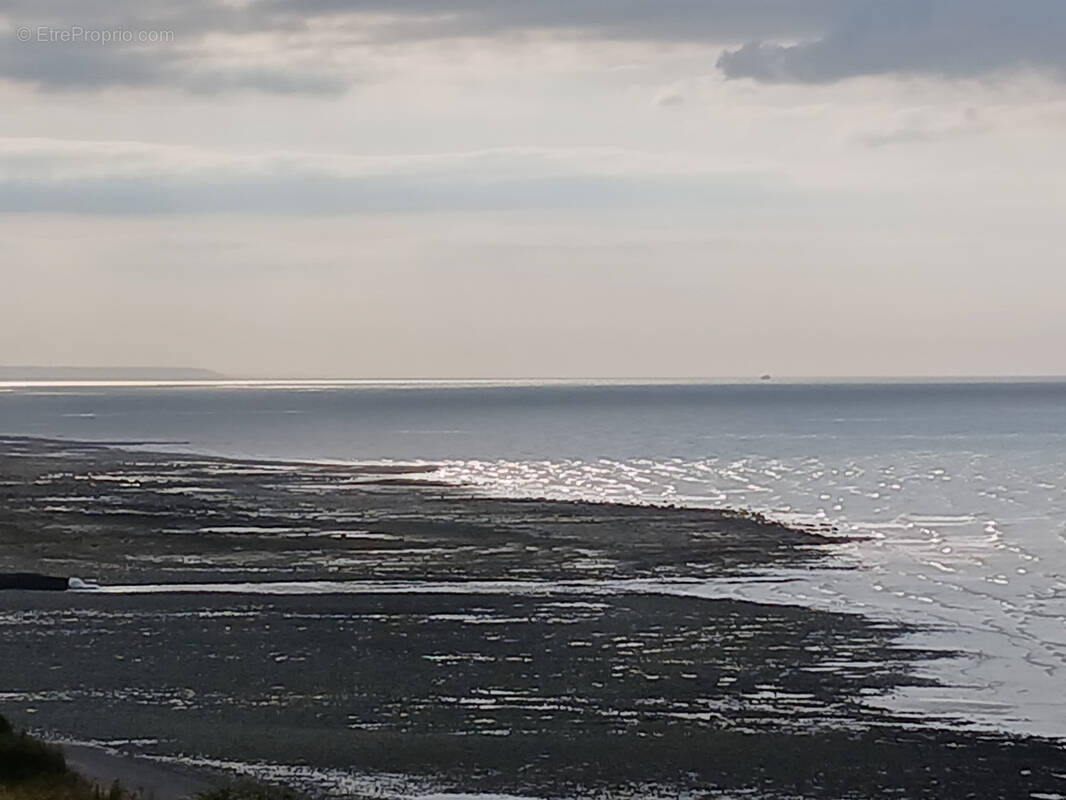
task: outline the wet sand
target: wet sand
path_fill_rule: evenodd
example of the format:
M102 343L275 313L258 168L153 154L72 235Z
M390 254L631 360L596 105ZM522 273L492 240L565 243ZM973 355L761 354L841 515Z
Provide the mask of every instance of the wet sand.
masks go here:
M179 800L205 792L225 783L221 776L201 770L190 770L115 753L99 746L72 744L63 744L62 748L68 766L80 775L105 790L115 781L119 781L126 790L154 800Z
M891 714L866 701L923 681L921 664L946 654L905 647L906 626L850 614L683 594L693 582L769 579L777 569L831 566L833 538L729 512L481 498L462 488L421 482L401 466L387 469L244 462L21 439L0 440L0 571L73 575L102 582L107 591L54 593L0 592L1 711L22 724L80 739L132 741L122 749L285 779L314 794L409 793L430 789L556 796L697 792L755 791L758 796L1022 797L1066 792L1066 755L1056 742L969 732Z

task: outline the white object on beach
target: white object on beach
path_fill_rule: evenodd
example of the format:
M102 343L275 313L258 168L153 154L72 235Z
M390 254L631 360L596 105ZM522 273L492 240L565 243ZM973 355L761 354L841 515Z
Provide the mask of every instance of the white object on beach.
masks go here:
M100 588L98 584L86 582L79 578L75 577L68 577L68 590L77 591L86 591L97 590Z

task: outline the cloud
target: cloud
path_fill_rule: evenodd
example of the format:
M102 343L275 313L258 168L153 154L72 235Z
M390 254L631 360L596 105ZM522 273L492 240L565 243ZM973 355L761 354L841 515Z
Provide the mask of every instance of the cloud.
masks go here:
M190 0L178 3L155 0L61 0L45 3L28 0L0 0L0 43L0 77L49 91L159 87L202 93L252 89L269 92L337 93L358 78L350 59L362 46L407 45L443 38L484 37L534 32L600 39L731 43L747 37L813 36L826 29L851 0L622 0L605 5L601 0L246 0ZM81 41L56 42L47 37L77 29L99 31L164 32L164 41L92 43ZM19 31L30 32L29 41L21 39Z
M685 104L685 96L679 89L672 87L665 87L656 93L652 101L653 105L664 108L681 106Z
M6 42L0 39L0 76L47 91L80 91L107 88L139 89L168 86L196 94L218 94L240 90L254 90L282 94L337 94L344 91L349 81L339 75L287 67L258 64L213 64L211 59L190 59L160 46L156 50L67 44L62 46L34 45L11 41L12 35Z
M284 23L317 18L374 20L379 26L377 34L406 39L485 35L543 30L569 31L580 35L612 39L729 42L751 36L790 36L819 33L839 17L853 0L648 0L526 0L262 0L253 6L253 13Z
M981 113L974 106L962 109L950 110L939 109L934 113L922 111L904 113L894 124L880 128L862 131L851 137L858 143L875 148L880 148L911 144L951 141L979 136L994 130L994 126L983 118Z
M1043 70L1059 78L1066 76L1066 4L1058 0L1026 0L1020 3L1003 0L855 0L850 9L825 36L797 43L778 43L760 38L723 53L716 64L729 78L749 78L764 82L827 83L852 77L887 74L928 75L945 78L973 78L1005 70L1024 68Z
M170 4L154 0L79 3L65 0L43 4L19 0L0 0L0 77L45 91L88 91L113 88L133 89L170 88L195 94L216 94L245 90L287 94L338 94L355 80L337 69L323 52L307 55L304 41L285 41L296 29L296 22L272 21L268 27L249 12L250 8L219 0L194 0ZM276 37L276 42L258 39L262 34Z
M164 87L198 94L251 90L278 93L337 94L361 78L358 54L386 46L407 47L445 38L488 38L535 34L594 40L692 43L727 49L716 62L724 76L768 82L825 83L862 75L923 74L949 78L980 76L1008 69L1036 68L1060 77L1066 75L1066 3L1061 0L659 0L405 0L192 0L176 3L157 0L61 0L45 3L28 0L0 0L0 67L0 77L48 90ZM102 31L168 32L167 41L98 44L38 42L37 30L62 31L78 26ZM19 28L34 32L30 42L18 39Z
M89 142L43 139L0 139L0 213L49 212L90 214L259 213L304 214L508 210L616 210L621 208L694 206L767 202L788 185L784 176L764 168L729 168L688 158L673 158L614 148L566 149L511 148L455 153L382 157L364 157L283 152L239 156L215 151L131 142Z

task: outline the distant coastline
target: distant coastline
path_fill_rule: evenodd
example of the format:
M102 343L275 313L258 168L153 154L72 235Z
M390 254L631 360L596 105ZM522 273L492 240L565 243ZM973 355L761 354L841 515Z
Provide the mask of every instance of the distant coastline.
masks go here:
M0 381L103 381L214 380L225 379L225 375L211 370L198 368L138 367L93 367L35 366L0 366Z

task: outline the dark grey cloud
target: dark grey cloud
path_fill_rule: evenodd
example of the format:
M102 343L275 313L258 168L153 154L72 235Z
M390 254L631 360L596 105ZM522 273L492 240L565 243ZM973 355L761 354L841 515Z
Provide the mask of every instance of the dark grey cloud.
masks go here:
M365 44L405 43L452 37L481 37L543 30L581 37L641 40L677 40L728 43L755 36L814 36L827 29L851 0L618 0L606 3L601 0L256 0L240 5L216 0L99 0L40 2L36 0L0 0L0 21L8 22L8 33L0 35L0 77L47 89L82 90L94 88L166 86L195 92L255 89L273 92L338 92L356 77L335 64L335 52ZM97 30L166 31L173 37L162 43L89 45L37 41L37 30L67 30L75 26ZM231 53L213 52L219 34L232 37L284 34L269 55L272 63L254 63L223 69L212 63L221 55L227 64ZM33 32L31 41L21 41L15 33L20 28Z
M141 48L66 43L61 45L41 44L28 45L15 39L16 33L5 38L0 37L0 76L47 91L94 90L107 87L142 88L169 86L196 94L216 94L245 89L284 94L336 94L344 91L348 83L347 79L333 73L300 68L264 65L216 65L157 46Z
M242 8L216 0L184 0L180 3L140 0L28 2L24 0L0 0L0 19L9 29L0 36L0 78L34 86L44 91L81 91L99 89L168 87L199 94L213 94L245 89L286 94L336 94L353 82L352 76L340 74L323 59L308 59L307 53L292 55L281 47L267 59L251 57L237 58L223 46L211 45L210 36L226 35L239 37L265 33L296 33L305 26L299 21L257 15L251 6Z
M893 73L969 77L1011 68L1029 67L1066 75L1066 0L637 0L253 0L239 5L218 0L55 0L0 0L0 18L9 28L0 38L0 77L49 90L163 86L198 93L249 89L277 93L338 93L356 79L349 61L337 57L363 45L397 44L456 37L490 37L540 32L580 38L656 42L699 42L730 47L717 62L725 76L769 82L825 83L855 76ZM103 30L165 31L172 37L165 42L92 45L35 41L37 29L62 30L75 26ZM220 37L257 37L278 35L267 48L229 47ZM16 38L19 27L35 34L27 43Z
M855 0L849 12L824 36L797 43L777 43L764 36L722 54L717 65L730 78L750 78L764 82L826 83L859 76L894 74L913 75L922 74L948 78L978 77L1005 70L1030 68L1044 71L1061 78L1066 74L1066 2L1058 0Z
M293 25L295 21L324 17L339 19L387 15L393 20L377 29L380 36L408 39L485 35L542 30L570 31L578 35L613 39L733 42L750 37L789 37L821 34L843 15L853 0L403 0L259 0L251 13L279 24Z

